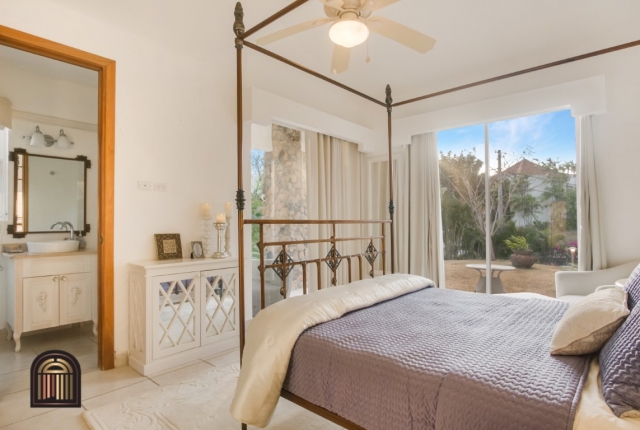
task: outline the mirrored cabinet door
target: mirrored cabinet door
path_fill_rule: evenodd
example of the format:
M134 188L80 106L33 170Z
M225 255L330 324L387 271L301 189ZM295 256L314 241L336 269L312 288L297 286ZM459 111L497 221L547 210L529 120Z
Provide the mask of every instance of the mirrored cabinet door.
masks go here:
M159 358L200 346L200 321L199 317L200 295L200 278L199 273L182 273L182 274L153 277L153 283L155 292L154 329L153 340L154 358Z
M237 315L237 271L219 270L202 272L202 278L201 282L202 288L202 343L205 344L234 335L237 329L238 316Z

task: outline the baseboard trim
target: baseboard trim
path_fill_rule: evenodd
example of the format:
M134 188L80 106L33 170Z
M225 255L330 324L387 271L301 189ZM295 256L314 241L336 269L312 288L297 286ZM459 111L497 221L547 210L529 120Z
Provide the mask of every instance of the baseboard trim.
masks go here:
M225 340L198 347L153 361L149 364L145 364L135 357L130 355L128 358L128 365L141 374L145 376L151 374L160 372L164 370L169 369L194 360L212 357L224 354L239 348L239 338L230 338Z
M116 368L118 367L122 367L130 365L129 364L129 358L128 351L122 351L120 352L115 352L114 355L114 363Z

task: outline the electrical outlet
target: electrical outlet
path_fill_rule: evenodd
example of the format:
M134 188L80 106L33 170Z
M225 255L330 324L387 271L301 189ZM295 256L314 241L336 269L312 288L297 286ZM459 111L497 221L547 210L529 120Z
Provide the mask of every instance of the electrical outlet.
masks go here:
M153 187L153 185L151 181L138 181L137 184L138 190L148 191L152 191Z
M167 184L165 183L154 183L154 191L159 192L167 192Z

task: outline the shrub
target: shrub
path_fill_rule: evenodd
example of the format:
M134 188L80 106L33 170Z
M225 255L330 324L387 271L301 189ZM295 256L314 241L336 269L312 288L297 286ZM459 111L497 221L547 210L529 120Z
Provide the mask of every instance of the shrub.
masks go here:
M530 250L529 246L525 237L521 236L511 236L510 238L504 241L505 243L512 251L521 250L527 251Z

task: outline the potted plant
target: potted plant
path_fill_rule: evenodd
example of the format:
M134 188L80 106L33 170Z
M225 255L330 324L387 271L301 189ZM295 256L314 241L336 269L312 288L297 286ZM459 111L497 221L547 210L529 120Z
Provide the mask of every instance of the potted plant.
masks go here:
M530 269L536 262L536 257L530 249L528 244L525 238L521 236L512 236L503 242L511 249L512 253L510 260L515 268L523 268Z

